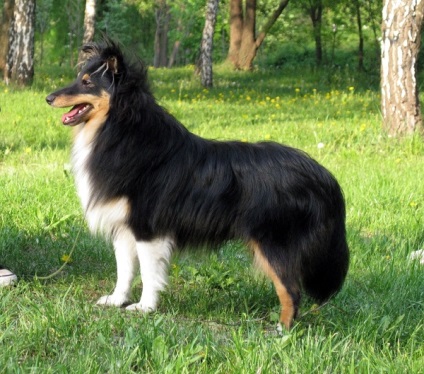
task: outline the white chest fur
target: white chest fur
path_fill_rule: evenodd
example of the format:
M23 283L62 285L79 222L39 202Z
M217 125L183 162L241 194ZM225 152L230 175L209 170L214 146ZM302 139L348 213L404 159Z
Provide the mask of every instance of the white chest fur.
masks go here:
M93 148L92 143L87 141L82 130L76 137L72 152L72 157L73 171L78 194L85 214L88 225L91 231L95 233L99 232L108 236L118 229L125 226L129 212L129 206L127 198L123 197L117 198L104 199L100 201L93 201L94 187L87 164Z

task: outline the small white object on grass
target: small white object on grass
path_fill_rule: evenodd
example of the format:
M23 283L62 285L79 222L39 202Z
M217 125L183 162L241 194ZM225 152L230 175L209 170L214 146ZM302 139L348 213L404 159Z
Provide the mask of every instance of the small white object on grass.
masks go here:
M420 250L415 251L410 254L409 257L410 260L419 260L420 262L420 264L424 265L424 249L420 249Z
M13 285L17 280L17 276L9 270L4 268L1 268L0 266L0 287L2 286L6 286Z

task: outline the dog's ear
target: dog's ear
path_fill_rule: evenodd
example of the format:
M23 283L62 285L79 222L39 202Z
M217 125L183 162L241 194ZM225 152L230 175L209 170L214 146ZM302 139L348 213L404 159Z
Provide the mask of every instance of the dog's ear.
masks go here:
M98 58L106 64L108 70L114 74L118 74L123 67L122 63L123 59L122 53L120 49L116 43L112 40L106 37L105 36L104 40L97 43L94 42L83 45L82 51L85 55L85 60L89 60L94 58Z
M88 43L84 45L83 45L81 49L84 54L85 54L85 57L87 60L97 56L99 56L100 52L98 44L94 43Z
M112 71L113 74L117 74L118 72L118 61L117 57L113 56L112 56L108 58L106 62L107 64L108 70Z

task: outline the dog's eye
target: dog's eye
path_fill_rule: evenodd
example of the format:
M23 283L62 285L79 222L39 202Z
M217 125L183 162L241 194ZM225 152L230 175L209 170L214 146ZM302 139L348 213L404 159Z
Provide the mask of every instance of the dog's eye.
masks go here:
M92 84L90 79L82 79L82 81L81 81L84 86L91 86Z

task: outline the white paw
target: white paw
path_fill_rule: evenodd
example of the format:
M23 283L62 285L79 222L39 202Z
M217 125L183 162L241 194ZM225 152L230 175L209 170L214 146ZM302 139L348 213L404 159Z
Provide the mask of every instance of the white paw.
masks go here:
M279 322L276 327L277 334L280 335L284 335L285 331L286 331L281 323L282 322Z
M96 304L99 305L111 306L115 306L119 307L125 304L129 301L125 296L126 295L117 295L111 294L113 295L109 295L103 296L98 300Z
M146 313L154 312L155 310L155 308L150 306L144 306L140 303L134 303L136 304L132 304L126 307L126 310L133 311L140 311Z

